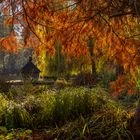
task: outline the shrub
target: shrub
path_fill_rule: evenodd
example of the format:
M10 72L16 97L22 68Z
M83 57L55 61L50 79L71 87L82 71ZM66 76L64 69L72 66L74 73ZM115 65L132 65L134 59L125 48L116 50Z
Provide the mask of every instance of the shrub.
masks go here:
M61 79L57 79L54 84L55 88L59 89L63 89L64 87L68 86L68 82L63 78L59 78Z
M7 128L2 126L0 126L0 135L6 135L8 132Z
M8 107L5 113L6 113L5 116L5 125L9 128L17 128L21 127L25 128L26 126L26 128L31 127L31 120L29 114L23 106L21 102L21 104L16 103L12 101L9 101Z
M0 96L0 123L1 125L5 123L5 115L7 108L8 104L8 100L6 100L6 99L1 93Z
M9 132L5 134L1 134L0 137L1 140L28 140L33 138L31 138L32 130L17 129L11 129L10 132Z
M0 80L0 92L2 92L7 93L9 90L11 86L8 82L7 84L5 80Z
M100 78L101 79L99 83L102 87L109 88L110 84L110 82L115 80L116 79L116 75L114 73L107 71L103 72L98 74L98 75Z
M73 79L72 84L74 86L79 86L88 85L92 85L96 83L96 80L95 82L96 79L93 79L93 77L91 73L87 73L83 72L79 74Z

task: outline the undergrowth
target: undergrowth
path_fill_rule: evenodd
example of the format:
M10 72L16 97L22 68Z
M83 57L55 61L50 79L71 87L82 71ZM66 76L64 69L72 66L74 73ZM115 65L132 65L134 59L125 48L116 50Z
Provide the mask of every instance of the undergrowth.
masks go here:
M78 139L93 139L97 140L104 139L114 140L115 139L119 140L126 139L134 139L131 133L128 129L128 123L131 119L131 115L125 110L123 106L114 101L106 90L99 87L90 89L82 87L75 88L71 87L65 88L61 90L55 90L46 89L39 87L38 90L32 86L25 90L22 88L12 89L8 95L1 94L0 97L1 102L0 103L0 125L6 127L8 130L22 128L34 130L37 129L43 129L43 136L47 139L75 140ZM24 94L21 92L24 91Z

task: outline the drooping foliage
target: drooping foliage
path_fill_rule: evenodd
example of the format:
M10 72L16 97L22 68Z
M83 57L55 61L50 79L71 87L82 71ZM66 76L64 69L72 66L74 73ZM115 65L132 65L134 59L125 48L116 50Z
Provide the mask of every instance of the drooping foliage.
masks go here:
M1 0L0 4L2 15L8 15L5 21L5 23L14 25L13 27L19 26L21 28L22 34L24 38L24 47L32 47L35 49L36 55L45 57L46 55L55 56L55 42L60 41L62 45L62 52L68 62L74 57L77 58L84 57L86 63L90 63L90 56L87 44L88 41L91 36L94 38L94 60L97 61L104 56L107 60L114 61L112 62L119 65L124 68L125 73L130 73L135 81L135 77L136 69L140 63L140 41L139 37L140 7L140 2L133 0L117 0L119 1L113 0L70 0L72 1L64 0L48 0L50 1L42 0L37 1L35 0L28 0L30 1L22 0ZM3 43L3 38L0 39L0 43L4 46L8 46L8 36L5 43ZM13 36L11 36L11 40L13 40Z

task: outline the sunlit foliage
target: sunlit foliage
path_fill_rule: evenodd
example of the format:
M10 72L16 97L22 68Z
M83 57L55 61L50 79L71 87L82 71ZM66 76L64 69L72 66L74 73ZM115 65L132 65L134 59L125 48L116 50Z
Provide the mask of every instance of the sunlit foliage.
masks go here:
M23 0L6 0L2 0L0 5L2 14L8 15L5 22L8 24L20 24L22 27L22 34L24 37L24 46L26 47L30 46L34 48L37 56L41 56L43 60L46 55L54 56L55 52L55 48L54 48L56 41L60 41L62 45L62 52L66 57L69 62L73 57L77 58L84 57L86 58L85 62L90 65L89 52L87 46L88 39L91 35L94 39L94 60L98 61L102 55L103 56L114 63L123 66L125 73L129 73L133 76L132 79L135 83L135 77L136 69L140 63L140 51L139 28L139 12L140 2L133 0L128 2L127 0L119 1L114 0L110 1L102 0L99 1L95 0L77 0L73 1L61 0L53 1L55 0L48 0L50 1L42 0L37 1L35 0L31 0L27 1ZM8 40L3 43L1 38L1 46L8 46L4 48L9 48Z

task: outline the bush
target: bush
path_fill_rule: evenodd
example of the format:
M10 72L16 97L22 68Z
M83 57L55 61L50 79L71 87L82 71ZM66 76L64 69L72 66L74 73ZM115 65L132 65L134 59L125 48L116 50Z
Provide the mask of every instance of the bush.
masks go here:
M69 85L67 81L63 78L59 78L61 79L57 79L54 84L55 88L58 89L62 89Z
M0 126L0 135L7 135L8 131L6 127Z
M0 123L1 125L5 124L5 117L8 104L9 103L7 99L6 101L6 99L1 93L0 96Z
M21 127L23 128L27 127L25 128L31 127L31 120L29 114L22 104L23 103L19 104L11 101L9 101L9 104L7 109L5 113L6 113L5 116L5 126L7 126L9 128L17 128Z
M11 131L5 134L4 133L0 135L0 139L3 140L28 140L33 138L31 138L32 130L17 129L11 129Z
M5 80L0 80L0 92L2 92L7 93L11 87L11 86L8 82L7 84Z
M87 73L83 72L79 74L73 79L72 84L74 86L78 86L91 85L96 84L97 80L96 82L96 79L93 79L93 77L91 73Z

